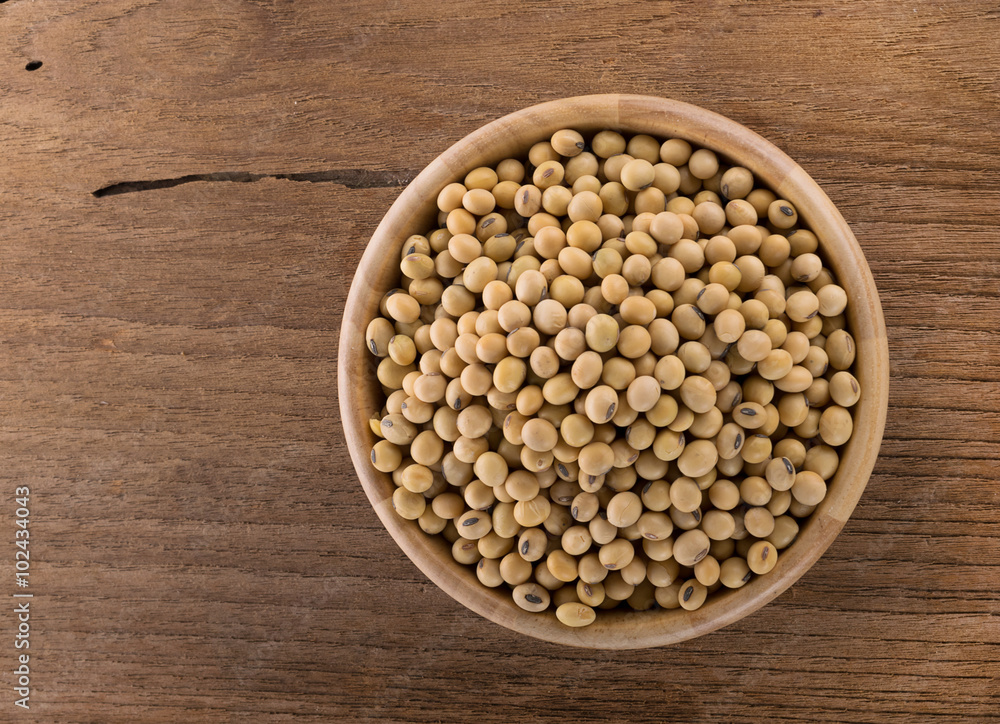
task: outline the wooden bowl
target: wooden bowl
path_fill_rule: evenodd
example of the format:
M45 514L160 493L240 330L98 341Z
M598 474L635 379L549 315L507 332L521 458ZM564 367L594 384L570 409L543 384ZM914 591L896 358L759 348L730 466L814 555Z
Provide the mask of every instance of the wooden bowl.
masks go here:
M403 191L378 226L357 269L343 315L338 366L341 415L346 439L359 479L381 521L398 544L423 573L458 602L498 624L530 636L557 643L588 648L625 649L666 645L702 635L738 620L771 601L804 574L834 540L855 507L872 472L882 438L887 406L889 368L886 330L876 287L860 246L839 212L820 188L792 159L756 133L722 116L682 102L636 95L594 95L556 100L520 110L476 130L436 158ZM858 349L854 372L864 392L855 410L855 428L825 498L768 575L756 576L743 588L716 592L699 610L599 611L596 623L580 629L560 625L552 611L534 615L515 606L507 589L489 589L480 584L472 568L455 563L445 540L424 534L415 523L396 516L390 498L395 487L390 476L372 468L369 454L375 440L367 420L382 407L384 399L375 377L373 359L364 344L366 325L377 314L380 297L398 282L400 247L409 234L424 233L435 224L437 194L447 183L462 179L469 170L513 156L523 156L532 144L567 126L585 132L609 128L628 133L646 133L659 138L679 137L712 150L741 165L798 209L800 220L818 235L824 259L849 295L848 319Z

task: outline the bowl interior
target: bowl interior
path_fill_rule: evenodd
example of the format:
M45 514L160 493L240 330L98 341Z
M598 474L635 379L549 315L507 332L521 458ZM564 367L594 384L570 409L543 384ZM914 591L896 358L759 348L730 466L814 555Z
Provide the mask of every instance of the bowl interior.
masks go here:
M888 394L888 351L883 316L874 282L862 251L842 216L812 179L784 153L752 131L715 113L682 102L643 96L601 95L562 99L521 110L478 129L440 155L401 193L373 234L355 276L344 312L338 359L340 407L346 439L360 481L380 519L401 548L428 577L459 602L496 623L540 639L581 647L619 649L664 645L694 637L736 621L776 597L802 575L830 545L853 510L871 474L883 434ZM841 455L841 463L824 499L769 575L754 577L744 588L716 592L699 610L600 611L596 622L578 630L561 625L551 611L536 615L517 608L506 589L488 589L480 584L472 568L455 563L445 540L425 535L414 522L400 519L391 507L392 479L371 467L369 453L375 440L367 421L385 402L374 374L375 364L364 344L365 326L377 314L379 299L398 282L398 256L404 240L413 233L426 233L436 222L436 196L443 187L479 165L493 165L510 156L524 156L530 145L567 126L586 133L609 128L626 133L646 133L659 138L682 138L751 170L758 179L798 208L801 223L817 235L824 260L849 295L848 322L858 348L854 371L864 393L854 412L855 432Z

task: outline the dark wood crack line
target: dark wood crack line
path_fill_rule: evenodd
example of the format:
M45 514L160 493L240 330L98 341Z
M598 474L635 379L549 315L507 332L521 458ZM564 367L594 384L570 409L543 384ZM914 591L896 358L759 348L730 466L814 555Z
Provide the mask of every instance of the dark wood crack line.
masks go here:
M336 170L296 173L263 174L244 172L219 172L200 174L193 174L172 178L143 181L131 181L112 184L94 191L92 195L97 198L115 195L169 188L193 182L224 182L251 183L265 179L278 179L299 182L339 184L351 189L400 187L409 183L413 178L414 174L407 172L373 171L365 169L341 169Z

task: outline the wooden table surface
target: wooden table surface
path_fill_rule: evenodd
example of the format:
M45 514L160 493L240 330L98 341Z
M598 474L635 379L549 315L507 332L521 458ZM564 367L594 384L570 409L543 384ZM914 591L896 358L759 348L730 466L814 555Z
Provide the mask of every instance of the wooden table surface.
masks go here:
M1000 10L991 2L688 2L273 0L12 0L0 4L0 475L0 595L34 594L5 604L0 620L0 721L635 722L983 722L1000 718L1000 292ZM407 180L449 145L491 119L539 101L594 92L635 92L674 97L723 113L764 135L801 163L837 203L862 244L880 289L889 331L892 379L888 425L874 476L844 532L816 566L776 602L724 630L673 647L633 652L587 652L526 639L471 614L429 583L384 532L356 480L340 428L336 390L337 333L354 268L374 227ZM30 587L15 588L16 487L30 487ZM17 654L30 653L30 710L15 707ZM30 649L17 649L15 603L30 601Z

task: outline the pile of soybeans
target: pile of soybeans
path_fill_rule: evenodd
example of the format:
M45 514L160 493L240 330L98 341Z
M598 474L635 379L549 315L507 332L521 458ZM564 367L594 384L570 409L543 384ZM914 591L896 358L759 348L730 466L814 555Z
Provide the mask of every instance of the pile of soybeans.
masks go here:
M387 400L372 418L374 467L393 476L395 512L450 543L454 560L473 567L483 586L507 588L518 606L533 613L551 609L569 627L593 623L597 609L699 608L718 589L734 589L771 570L825 494L853 428L852 409L861 393L851 370L856 350L845 319L848 296L822 262L816 235L800 224L796 208L757 181L747 168L726 165L713 151L678 140L606 131L586 136L568 128L531 147L526 159L505 159L494 167L478 167L439 192L438 226L408 238L401 249L399 286L385 295L365 337Z

